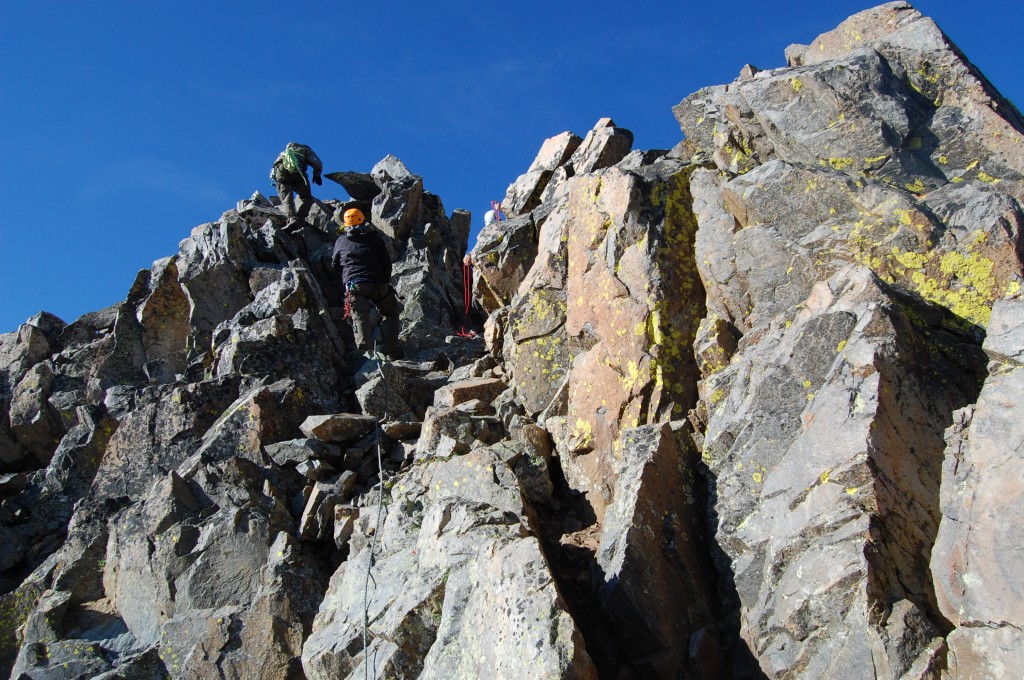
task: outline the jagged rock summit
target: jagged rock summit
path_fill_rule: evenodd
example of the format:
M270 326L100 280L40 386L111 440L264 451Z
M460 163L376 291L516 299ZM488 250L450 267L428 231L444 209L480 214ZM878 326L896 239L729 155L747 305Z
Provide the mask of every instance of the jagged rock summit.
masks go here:
M1011 678L1024 662L1024 593L1022 380L1024 121L932 22L901 1L857 14L809 44L787 47L785 68L744 67L735 82L694 92L673 109L686 137L671 151L632 150L633 134L604 117L583 137L567 132L548 139L502 202L510 218L485 227L472 250L475 298L487 320L477 337L463 337L461 259L468 246L469 213L445 207L397 157L335 178L368 208L393 253L407 359L381 362L354 354L337 277L329 268L330 216L318 206L296 234L281 230L275 205L257 194L183 240L178 253L141 272L123 302L67 323L43 312L0 341L0 675L15 678L943 678Z

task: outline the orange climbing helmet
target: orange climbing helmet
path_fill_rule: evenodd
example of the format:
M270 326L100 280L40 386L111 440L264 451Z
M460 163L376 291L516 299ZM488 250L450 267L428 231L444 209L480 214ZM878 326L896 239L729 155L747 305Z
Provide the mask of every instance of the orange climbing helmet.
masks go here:
M344 214L335 214L335 221L341 226L347 228L357 226L364 223L365 217L362 211L357 208L351 208L344 211Z

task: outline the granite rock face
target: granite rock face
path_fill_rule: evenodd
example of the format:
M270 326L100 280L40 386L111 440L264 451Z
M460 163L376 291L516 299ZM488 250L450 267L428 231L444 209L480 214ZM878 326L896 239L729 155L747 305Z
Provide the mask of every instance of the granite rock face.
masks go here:
M1020 115L930 20L902 1L861 12L809 43L785 49L785 68L744 67L735 82L694 92L673 109L685 136L671 151L632 149L633 134L604 117L585 135L564 132L547 140L502 201L509 218L486 226L471 250L474 296L488 318L475 338L464 330L462 258L468 247L470 214L451 212L401 160L389 155L368 171L328 172L380 229L394 258L405 358L387 361L355 352L338 275L329 266L336 200L313 206L307 223L287 232L276 204L257 192L215 221L195 228L176 253L139 272L123 301L71 323L42 312L0 339L0 674L14 678L864 678L949 680L1015 677L1023 644L1020 421L1024 259L1024 126Z

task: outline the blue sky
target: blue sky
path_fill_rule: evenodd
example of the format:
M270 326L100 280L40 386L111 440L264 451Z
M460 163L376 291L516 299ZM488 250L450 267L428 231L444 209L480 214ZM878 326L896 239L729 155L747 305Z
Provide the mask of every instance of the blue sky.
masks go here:
M783 49L790 43L807 43L855 12L878 3L867 1L724 2L564 0L541 2L289 2L22 2L0 0L0 182L4 195L0 219L0 332L8 332L42 309L68 320L124 299L137 271L174 252L194 226L212 221L256 190L273 194L267 172L278 151L290 140L310 144L325 162L325 171L367 171L388 152L400 157L443 202L449 214L457 207L472 210L475 230L481 228L483 212L530 163L544 139L567 129L583 135L604 115L635 133L635 148L670 148L682 138L670 107L700 87L731 82L746 62L767 69L784 65ZM935 20L1003 93L1020 106L1024 103L1019 30L1024 12L1016 2L965 3L961 0L922 0L914 5ZM327 181L316 195L343 198L342 188Z

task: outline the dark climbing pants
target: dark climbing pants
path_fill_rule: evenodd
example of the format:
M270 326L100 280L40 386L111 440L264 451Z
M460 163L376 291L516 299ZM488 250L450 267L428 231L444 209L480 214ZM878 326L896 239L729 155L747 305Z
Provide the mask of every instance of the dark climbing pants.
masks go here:
M373 348L373 309L375 306L381 318L381 338L384 354L397 354L400 350L400 317L401 307L394 289L388 284L377 284L365 282L352 284L351 289L352 295L351 308L354 336L358 347L362 352Z

